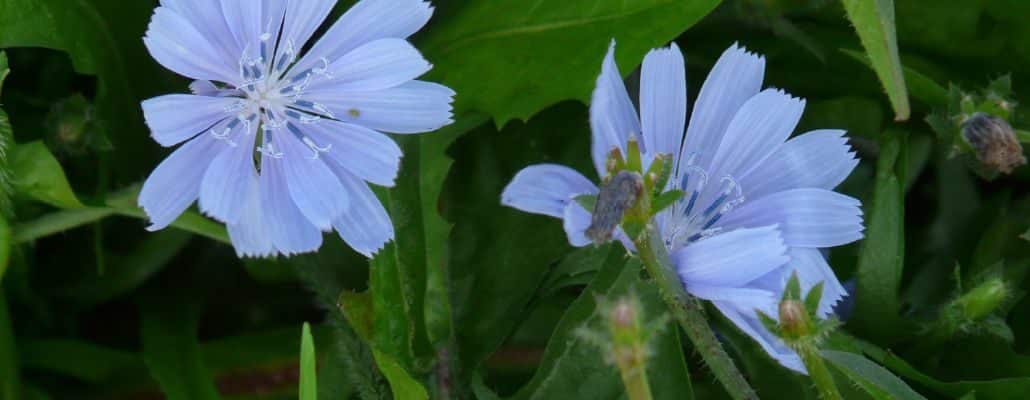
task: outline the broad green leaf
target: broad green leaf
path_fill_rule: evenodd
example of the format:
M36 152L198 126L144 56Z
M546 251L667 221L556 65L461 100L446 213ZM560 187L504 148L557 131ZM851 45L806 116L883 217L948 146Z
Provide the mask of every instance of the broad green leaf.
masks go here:
M298 396L299 400L318 400L317 381L317 360L315 352L315 345L311 333L311 329L309 323L304 323L302 330L301 348L300 355L300 375L299 392Z
M75 195L60 164L41 140L17 145L11 151L10 164L13 180L13 185L15 192L62 209L84 207Z
M882 83L895 112L895 119L899 121L909 120L910 112L910 107L908 95L899 55L896 34L894 0L842 0L848 16L852 23L865 49L873 67Z
M13 183L13 175L11 159L14 143L13 131L8 117L3 108L0 108L0 217L11 217L13 214L13 209L12 198L14 194ZM2 78L0 78L0 88L2 88ZM0 57L4 56L0 51Z
M914 391L900 379L882 367L857 354L830 350L822 350L821 356L858 386L875 399L882 400L893 400L926 399Z
M396 138L406 153L395 186L381 196L385 206L389 211L396 230L395 239L371 260L369 287L372 300L374 317L372 347L410 371L423 371L432 352L427 325L427 282L430 269L444 270L447 261L446 240L450 227L438 214L437 200L451 161L443 151L455 138L484 122L482 117L471 114L459 118L455 124L429 135L401 137ZM435 303L433 315L448 314L446 303ZM445 296L447 290L438 289L433 292L437 296Z
M611 301L631 291L639 296L645 316L649 322L667 311L654 286L639 281L640 263L626 257L625 250L618 245L610 245L593 250L601 254L607 254L596 277L567 310L552 335L544 354L541 364L533 378L511 398L516 399L591 398L618 398L625 394L617 368L606 360L610 355L575 331L579 328L597 326L602 316L597 309L597 298L602 297ZM683 355L683 348L678 335L679 331L674 323L669 323L651 338L649 344L652 356L647 359L648 378L656 399L693 399L690 381Z
M199 303L181 296L171 298L156 296L145 300L141 305L142 329L141 335L144 361L153 378L157 381L168 400L218 400L219 396L213 382L212 375L203 360L197 340L198 319L201 308Z
M15 399L19 398L20 388L20 382L18 356L18 347L16 347L15 339L10 317L6 297L6 293L0 285L0 398L5 399Z
M902 66L902 71L908 90L912 97L932 107L946 107L948 103L949 99L948 89L939 84L932 79L913 68L906 66ZM862 53L856 51L845 49L841 49L845 54L865 64L872 68L871 60Z
M857 291L864 294L856 297L855 314L848 322L849 326L871 338L882 341L890 340L902 327L899 315L900 309L899 292L905 258L904 253L904 202L903 179L907 162L907 137L904 131L884 134L877 169L876 183L872 199L865 203L866 231L860 254L856 273Z
M0 94L2 94L2 90L4 81L10 71L9 69L8 60L5 52L0 51Z
M526 120L548 106L570 99L589 100L603 58L611 39L618 43L618 58L625 74L630 72L648 50L665 45L717 6L720 0L589 0L541 1L528 4L522 0L489 0L453 1L437 2L440 9L433 28L425 34L420 47L428 59L436 65L430 77L444 83L459 93L456 106L460 110L474 110L488 113L499 127L514 119Z

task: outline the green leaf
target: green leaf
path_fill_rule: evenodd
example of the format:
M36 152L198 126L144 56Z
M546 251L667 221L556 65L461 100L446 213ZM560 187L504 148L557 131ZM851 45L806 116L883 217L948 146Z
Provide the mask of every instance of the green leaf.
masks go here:
M889 369L900 376L930 389L944 396L956 398L975 392L977 400L1002 400L1020 398L1024 397L1026 392L1030 392L1030 378L1023 376L993 379L975 380L963 380L951 382L942 381L921 372L901 358L872 344L856 339L852 339L854 345L858 347L865 355ZM1006 353L1012 353L1010 349Z
M60 164L41 140L28 143L16 145L11 152L10 165L13 179L13 185L16 192L59 208L80 208L84 206L75 195Z
M104 347L95 344L65 339L32 340L19 346L19 357L23 368L57 374L75 378L93 384L101 384L111 382L114 378L132 376L145 369L143 359L136 354Z
M4 81L10 71L7 57L5 52L0 51L0 94L2 94L2 90Z
M949 97L948 89L942 86L924 74L915 69L902 65L902 71L908 90L912 97L932 107L945 107L948 105ZM841 49L842 52L872 68L873 66L870 59L860 52L847 49Z
M907 90L900 60L896 36L894 0L842 0L848 16L852 23L865 49L874 69L879 77L886 91L895 112L895 120L904 121L910 117L910 107Z
M314 341L311 334L311 329L309 323L304 323L302 330L301 348L300 355L300 373L299 392L298 396L299 400L318 400L317 381L317 372L316 374L317 362Z
M462 366L465 371L472 371L500 346L519 324L541 283L545 280L552 265L570 250L560 220L529 214L502 205L500 199L503 188L521 168L545 160L581 168L584 172L590 168L589 147L590 134L586 122L586 107L570 102L547 110L527 123L516 122L499 132L493 126L485 126L462 137L450 150L456 159L441 202L445 209L445 217L455 224L450 238L451 260L449 271L454 320L455 334Z
M876 182L872 200L867 203L866 237L861 247L856 274L857 290L864 295L856 297L855 315L848 321L849 327L861 332L868 338L883 341L897 338L893 335L901 330L899 292L905 258L904 227L904 200L903 183L899 177L904 177L907 158L906 134L902 132L885 134L878 161Z
M5 216L0 213L0 283L2 281L10 261L10 258L13 241L11 229Z
M827 361L875 399L882 400L891 400L926 399L914 391L900 379L882 367L860 355L844 352L829 350L824 350L819 353Z
M104 207L89 207L64 210L45 215L37 219L20 224L15 227L14 243L23 243L92 223L114 215L145 219L147 215L135 204L139 191L139 185L134 185L110 195ZM228 244L229 240L225 227L219 223L205 217L194 211L186 211L169 226L208 238L219 242Z
M19 349L16 345L5 293L2 286L0 286L0 398L5 399L15 399L19 398L20 388L20 378L18 360L18 353Z
M429 398L428 394L422 384L410 376L403 366L398 362L387 354L378 351L373 348L373 353L377 364L388 381L393 392L394 398L398 399L425 400Z
M181 301L171 301L167 297L156 297L144 300L141 305L143 358L147 367L169 400L218 400L219 396L213 382L212 375L203 361L197 339L198 320L201 308L199 303L181 296L174 298Z
M548 106L570 98L588 101L609 42L613 39L618 43L617 55L625 74L632 70L647 51L666 44L715 8L720 0L681 1L677 0L590 0L544 1L528 5L524 0L473 0L463 1L437 2L440 10L420 46L426 57L436 65L430 80L441 81L459 93L456 106L458 110L476 110L488 113L499 127L516 118L526 120Z
M396 238L381 251L371 262L369 287L372 298L374 320L373 348L411 371L421 371L427 368L428 357L432 354L426 322L426 301L428 270L434 268L443 269L446 264L446 241L450 227L438 214L436 203L448 170L452 162L443 151L455 138L486 121L481 116L472 114L459 118L458 122L431 135L397 138L405 154L395 187L381 196L396 228ZM442 296L447 291L436 291Z
M594 250L608 255L593 281L567 309L549 341L539 368L531 380L514 395L511 399L594 398L617 398L623 395L624 390L616 367L606 362L607 355L592 342L575 332L579 327L597 325L604 317L598 313L597 302L599 297L612 301L633 290L639 296L644 313L649 321L667 311L654 286L641 283L639 279L640 263L625 258L625 250L618 245L610 245ZM652 355L647 361L648 378L656 399L693 399L692 390L676 325L670 323L648 339Z

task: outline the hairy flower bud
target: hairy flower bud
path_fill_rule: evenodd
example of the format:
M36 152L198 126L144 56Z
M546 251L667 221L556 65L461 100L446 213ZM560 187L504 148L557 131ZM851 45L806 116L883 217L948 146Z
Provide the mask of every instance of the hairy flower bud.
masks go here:
M779 315L782 332L787 338L794 339L802 338L808 335L811 331L812 322L804 305L801 301L793 300L783 300L779 306Z
M1026 164L1027 160L1023 155L1023 150L1015 135L1013 128L1004 119L984 113L977 112L970 117L962 124L962 136L975 151L977 159L988 169L1008 174L1016 167Z

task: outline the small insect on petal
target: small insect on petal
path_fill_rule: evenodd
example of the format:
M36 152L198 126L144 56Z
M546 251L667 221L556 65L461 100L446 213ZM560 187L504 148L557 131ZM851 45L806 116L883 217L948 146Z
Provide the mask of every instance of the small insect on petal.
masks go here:
M644 185L643 179L639 173L624 170L617 173L606 185L601 188L593 213L590 227L586 231L586 236L596 244L602 244L610 241L614 230L621 222L626 210L633 206L643 191Z

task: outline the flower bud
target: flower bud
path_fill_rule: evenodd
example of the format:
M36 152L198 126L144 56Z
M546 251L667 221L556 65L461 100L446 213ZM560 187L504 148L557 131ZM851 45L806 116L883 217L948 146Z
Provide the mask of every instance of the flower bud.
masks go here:
M795 339L799 339L808 336L812 330L812 322L803 303L796 300L783 300L779 306L779 323L783 334L786 338Z
M1009 291L1003 279L999 278L992 278L981 284L960 297L956 302L962 312L963 316L971 320L979 320L990 315L1002 305L1009 295Z
M1027 161L1023 155L1023 150L1010 124L1003 119L986 113L978 112L969 117L962 125L962 135L965 140L975 151L977 159L988 169L1008 174L1016 167L1026 164Z

